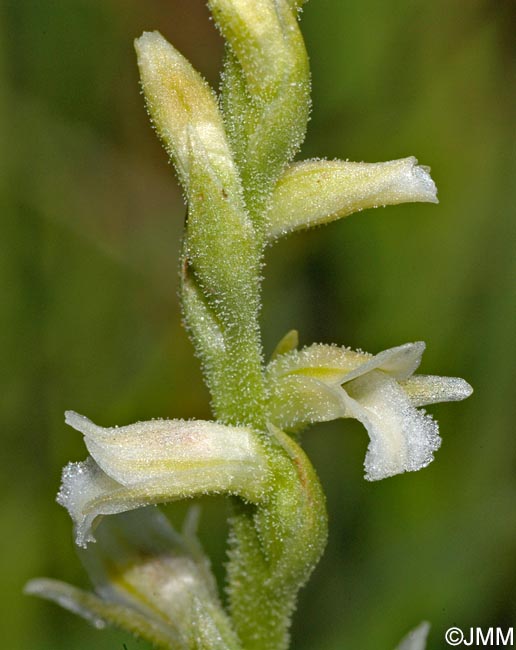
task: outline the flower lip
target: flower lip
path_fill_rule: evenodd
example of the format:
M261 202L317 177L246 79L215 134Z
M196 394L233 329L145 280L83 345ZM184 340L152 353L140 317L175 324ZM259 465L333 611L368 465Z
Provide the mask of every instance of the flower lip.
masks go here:
M378 480L407 471L416 471L429 465L441 443L437 424L432 417L412 406L407 395L396 379L379 370L375 369L346 385L342 392L342 396L346 409L346 415L360 421L367 429L370 441L365 461L366 479L371 481Z

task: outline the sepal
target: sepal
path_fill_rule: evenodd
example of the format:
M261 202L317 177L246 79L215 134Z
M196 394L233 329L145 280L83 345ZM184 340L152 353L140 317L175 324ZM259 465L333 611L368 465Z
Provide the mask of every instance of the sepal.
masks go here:
M270 395L268 414L271 422L291 433L296 433L311 424L335 420L344 416L342 397L342 389L337 385L328 384L314 377L294 374L286 376L280 381L269 385Z
M416 407L437 403L455 401L460 401L470 396L472 392L472 388L464 379L456 377L445 377L426 375L415 375L399 383L407 395L412 405Z
M311 160L292 164L284 172L276 184L271 202L268 239L272 241L293 231L323 224L349 215L367 208L411 202L428 202L437 203L436 188L427 167L418 165L414 156L403 159L380 163L360 163L344 161Z

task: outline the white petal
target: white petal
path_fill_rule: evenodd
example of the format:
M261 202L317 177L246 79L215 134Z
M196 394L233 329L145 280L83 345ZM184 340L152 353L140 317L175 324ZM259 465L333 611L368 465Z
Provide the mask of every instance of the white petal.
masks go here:
M24 593L31 595L35 595L55 602L64 608L80 616L97 628L102 630L106 625L106 618L104 610L104 604L101 599L94 595L57 580L45 578L36 578L28 582L24 588Z
M164 515L154 505L103 519L96 531L96 543L79 553L97 590L106 599L125 603L138 593L145 594L145 602L155 602L157 608L162 609L172 621L177 613L177 595L185 599L185 591L203 593L208 597L216 595L216 583L209 567L209 562L198 543L193 544L174 530Z
M405 344L380 352L361 365L344 376L341 383L345 383L376 369L380 369L398 380L404 380L411 376L420 365L422 355L425 349L425 342L418 342Z
M366 479L377 480L406 471L416 471L428 465L433 459L433 453L440 445L437 423L429 416L415 409L396 380L380 371L374 370L346 385L343 399L349 416L356 418L365 425L371 438L365 461Z
M375 355L332 345L316 344L278 356L268 366L267 373L271 380L292 374L298 374L318 379L328 384L340 384L350 381L375 369L380 369L399 380L403 380L411 376L421 363L421 358L425 348L424 342L409 343L386 350Z
M314 344L299 350L293 350L285 354L281 354L270 363L267 368L267 375L271 381L289 375L300 375L317 379L328 384L338 385L352 371L365 365L373 356L367 353L354 351L348 348L322 344Z
M415 375L400 384L408 396L412 405L417 406L422 406L435 403L454 401L460 401L470 396L474 390L464 379L453 377L445 377L425 375Z
M416 628L407 634L395 650L425 650L427 637L430 629L430 624L427 622L423 622Z
M84 462L70 463L64 467L62 475L62 482L57 498L58 503L67 509L74 523L76 540L77 545L85 547L88 542L95 541L92 530L95 520L102 515L109 515L137 508L146 505L159 502L160 494L153 494L144 489L128 489L110 478L101 470L92 458L87 458Z
M268 417L269 421L277 427L285 431L296 431L311 423L330 421L343 416L344 414L340 387L325 384L317 379L300 375L291 375L283 378L271 386L271 393Z

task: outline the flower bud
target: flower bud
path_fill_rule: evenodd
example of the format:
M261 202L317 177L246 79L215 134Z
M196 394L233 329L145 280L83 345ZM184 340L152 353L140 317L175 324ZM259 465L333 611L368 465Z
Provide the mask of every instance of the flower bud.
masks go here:
M209 0L208 4L225 39L229 43L243 70L250 94L263 102L277 95L279 85L283 85L285 76L291 74L294 69L304 68L307 64L301 35L297 26L292 8L286 0ZM299 48L303 48L303 57L300 57Z
M158 31L145 33L135 41L142 86L145 96L149 113L158 133L175 164L181 181L188 195L192 192L190 180L191 167L195 162L196 152L202 152L207 164L214 169L218 177L227 183L234 184L236 173L224 130L216 98L212 90L200 75L192 66Z
M304 138L310 105L310 92L308 60L302 36L297 23L298 0L210 0L209 5L216 21L228 45L223 78L222 99L225 120L245 189L248 207L256 219L263 219L262 212L273 185L284 166L295 154Z

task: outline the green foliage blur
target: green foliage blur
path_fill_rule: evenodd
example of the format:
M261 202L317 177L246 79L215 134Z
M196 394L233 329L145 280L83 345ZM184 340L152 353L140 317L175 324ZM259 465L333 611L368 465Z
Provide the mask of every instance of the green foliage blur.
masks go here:
M516 463L515 408L516 256L514 107L516 103L514 42L515 6L511 0L311 0L304 9L303 26L313 72L313 112L302 157L324 156L376 162L413 154L432 167L441 205L406 205L370 211L310 232L294 235L268 250L262 324L268 354L287 329L298 327L302 343L334 342L374 352L412 340L428 342L421 372L465 377L476 390L466 403L435 406L444 442L435 462L423 471L370 484L362 479L367 433L354 421L314 427L304 439L327 493L331 527L328 550L300 601L293 632L294 650L391 650L407 630L425 619L432 622L429 650L444 647L443 633L449 626L508 626L516 623ZM23 584L33 576L51 576L87 587L87 579L75 555L68 516L54 501L63 464L86 456L80 436L63 424L64 409L74 409L107 426L160 416L210 418L209 401L191 345L181 327L177 301L177 258L184 208L174 175L148 123L139 89L132 40L145 29L158 29L216 85L222 46L202 0L4 0L0 5L0 207L2 228L0 264L1 318L1 576L2 646L11 650L138 650L148 646L118 631L100 632L54 605L21 595ZM225 503L214 498L205 505L201 534L219 572L224 561ZM179 523L186 506L177 503L166 510Z

